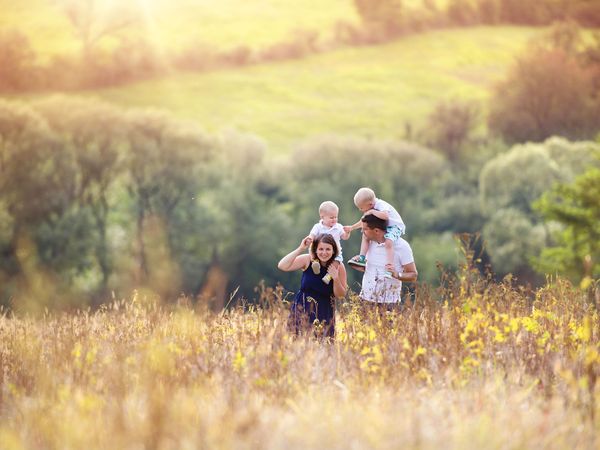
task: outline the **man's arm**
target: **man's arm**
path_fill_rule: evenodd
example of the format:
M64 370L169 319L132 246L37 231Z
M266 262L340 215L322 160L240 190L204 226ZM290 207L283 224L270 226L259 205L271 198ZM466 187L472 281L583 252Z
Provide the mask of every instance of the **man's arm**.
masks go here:
M400 272L393 272L392 275L395 278L403 282L415 282L418 276L418 272L415 263L411 262L402 266L403 271L399 273Z

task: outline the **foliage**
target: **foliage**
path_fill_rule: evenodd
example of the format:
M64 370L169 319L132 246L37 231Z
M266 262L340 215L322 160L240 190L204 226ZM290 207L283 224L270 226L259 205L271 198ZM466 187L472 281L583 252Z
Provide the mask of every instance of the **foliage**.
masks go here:
M492 215L483 228L487 250L490 252L493 266L497 274L502 275L513 273L525 279L525 274L529 275L529 261L538 254L544 248L547 238L546 230L543 225L532 220L528 215L517 209L509 208L502 208Z
M181 118L196 120L206 131L217 132L229 128L255 133L267 141L270 153L289 154L294 145L307 138L324 134L348 135L356 137L375 136L380 139L397 139L407 122L415 130L422 129L426 118L439 100L448 96L481 103L489 96L489 85L508 65L527 39L540 31L530 28L498 27L447 30L413 36L389 45L332 52L303 60L207 73L171 72L166 77L109 89L99 89L81 92L124 107L145 107L156 104ZM57 65L52 78L63 81L72 89L77 85L81 72L77 65L67 61ZM137 55L144 52L144 48L137 50L127 49L132 65L137 59ZM126 70L127 66L119 62L117 69ZM335 67L335 70L321 70L325 67ZM327 86L327 95L322 94Z
M95 258L102 274L101 288L102 292L107 288L109 277L114 269L108 241L109 214L114 207L114 199L110 198L114 180L118 179L124 173L123 160L123 150L127 133L121 111L100 102L64 97L54 97L38 102L34 107L43 116L49 125L61 138L63 144L74 156L77 167L77 174L75 190L79 207L88 211L90 215L86 237L80 237L80 241L91 240L94 248Z
M36 83L37 68L35 62L34 53L26 36L19 32L14 30L2 30L0 33L0 91L9 92L19 91Z
M598 201L600 197L600 170L597 164L578 176L571 184L561 184L543 196L536 204L537 209L543 214L546 220L555 221L563 225L563 229L556 233L556 245L543 249L539 258L536 262L536 268L540 271L548 273L559 273L567 275L577 280L584 278L588 280L600 277L600 205Z
M193 123L178 121L163 112L153 111L131 111L127 118L128 135L127 150L125 163L128 173L126 185L133 202L135 222L135 250L139 264L139 271L135 276L137 282L152 284L160 278L157 272L152 272L151 258L156 263L167 263L171 257L176 258L184 255L171 255L172 245L179 237L182 230L175 228L175 224L183 225L188 233L191 228L185 224L171 221L177 209L194 207L194 199L198 192L206 186L209 162L214 158L215 146ZM167 281L157 283L152 287L159 293L165 295L177 295L181 286L181 279L167 277ZM170 263L161 268L155 264L155 269L165 275L173 270ZM198 249L188 248L185 252L194 252Z
M480 194L482 209L486 219L486 223L483 229L487 249L491 255L495 271L500 274L523 271L520 275L529 274L530 260L538 255L549 239L548 229L543 226L540 214L533 208L533 203L554 185L560 182L571 181L576 175L581 173L592 159L593 152L598 146L590 142L570 143L564 139L552 138L541 144L528 144L514 146L511 150L492 159L483 167L480 177Z
M105 302L108 295L124 295L135 287L173 301L182 292L192 295L218 295L222 305L231 291L251 299L260 280L272 285L279 282L292 289L297 289L297 275L278 272L275 262L294 246L318 219L317 206L324 200L334 200L340 207L340 222L354 224L361 215L352 202L352 194L366 184L398 209L408 226L408 238L427 255L416 256L419 268L423 262L421 281L439 283L436 260L451 271L457 268L450 233L484 233L495 270L499 275L512 271L522 280L532 281L530 261L548 241L552 226L544 226L531 204L555 182L570 181L590 164L594 144L554 138L542 144L527 144L499 154L492 144L476 158L467 158L469 167L453 165L443 155L413 143L333 136L306 140L289 159L272 159L264 142L257 137L231 132L209 137L194 124L155 110L122 110L96 100L52 97L26 105L10 102L1 103L0 234L2 301L16 307L43 297L39 307ZM359 249L359 233L343 244L346 259ZM351 273L350 285L356 289L357 273ZM480 179L474 176L481 169Z
M584 59L578 47L579 31L568 27L559 27L544 40L532 44L525 54L519 58L506 79L497 85L492 100L489 121L489 126L492 131L499 134L508 142L541 141L553 135L559 135L573 139L582 139L593 138L600 128L600 98L597 93L599 66L597 62Z
M97 0L54 0L64 12L73 28L75 34L81 43L81 47L85 63L91 63L94 49L104 37L117 35L120 31L140 21L141 11L137 8L127 3L104 2Z
M436 198L436 202L435 207L427 211L425 218L427 229L436 232L452 231L456 233L474 233L480 231L485 222L484 214L482 214L479 196L477 192L459 192L457 193L447 194L442 198ZM454 180L458 181L460 180L457 176Z
M274 272L278 255L289 251L289 247L297 238L291 233L292 225L286 206L275 195L271 195L271 190L280 188L276 173L271 173L266 157L266 150L263 142L252 136L229 133L220 142L220 156L212 168L219 176L210 191L203 193L203 202L209 221L205 231L208 242L206 246L213 251L211 264L221 264L228 278L228 293L238 289L247 295L252 292L261 279L272 285L281 279L280 272Z
M457 271L459 259L456 242L450 232L435 234L422 234L416 236L409 241L417 262L419 274L419 279L426 283L433 285L437 285L445 274L453 274Z
M302 220L308 230L318 217L314 206L325 200L324 194L340 206L341 219L350 224L356 222L360 215L352 200L354 192L362 186L371 186L380 198L389 200L401 214L406 222L418 228L421 221L418 205L432 194L438 181L446 175L447 164L442 157L430 150L409 142L377 141L334 137L311 140L299 147L291 157L290 163L294 168L290 190L303 193L303 199L293 199L302 206L298 211L312 218Z
M33 58L36 62L36 83L22 81L22 91L44 87L58 90L95 88L121 85L132 81L171 75L173 69L184 71L204 71L262 63L275 60L300 58L351 46L378 43L396 38L400 32L408 33L460 24L466 21L446 9L448 2L453 11L470 11L467 23L486 23L478 18L471 0L465 2L440 0L414 1L390 0L358 0L366 27L361 27L349 1L330 2L326 8L312 0L291 3L278 0L270 0L271 8L264 8L250 1L228 0L213 8L199 2L187 2L186 8L176 8L161 0L143 5L93 0L27 0L25 4L36 1L35 9L43 20L34 14L32 18L22 12L28 7L10 8L0 16L33 42ZM41 19L48 31L44 36L52 36L41 41L36 27ZM159 16L161 27L151 25ZM252 9L252 21L247 17Z
M429 144L432 148L441 150L448 158L451 163L459 163L463 151L477 122L478 116L478 108L476 103L453 100L455 101L443 101L437 104L428 118L426 133L430 138Z
M383 32L385 37L389 37L397 34L401 31L403 10L403 0L354 0L354 4L357 12L366 26L379 29Z
M480 175L480 193L483 210L488 214L492 214L502 208L513 207L529 215L533 214L531 203L535 200L553 184L561 180L561 166L552 158L544 144L536 144L530 143L512 147L509 151L490 160L483 168Z

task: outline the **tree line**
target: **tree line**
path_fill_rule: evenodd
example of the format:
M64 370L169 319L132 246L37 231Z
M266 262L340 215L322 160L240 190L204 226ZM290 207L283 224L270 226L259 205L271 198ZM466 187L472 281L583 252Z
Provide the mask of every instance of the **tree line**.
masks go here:
M383 198L395 204L403 216L425 281L435 283L439 276L435 264L437 259L450 271L458 265L453 233L482 233L486 243L481 252L499 277L511 271L525 281L535 281L536 269L548 270L548 250L552 243L577 245L577 252L562 247L564 272L573 276L584 276L578 269L590 257L596 266L588 275L598 276L597 240L586 226L590 205L577 203L581 217L567 207L568 221L553 199L558 195L579 203L576 193L589 195L584 183L597 183L597 160L598 143L572 142L559 138L507 148L491 144L461 166L454 165L444 154L414 143L338 137L312 139L300 145L289 158L273 162L268 156L265 145L258 137L233 133L210 137L195 124L179 120L163 112L148 110L124 110L93 100L56 97L28 104L0 101L0 280L2 303L15 307L96 304L116 295L128 295L134 287L172 299L183 293L222 299L235 290L250 299L261 280L268 285L290 282L289 275L277 271L275 261L301 238L318 218L317 207L326 198L339 204L342 222L351 223L360 216L351 199L357 187L368 184ZM359 248L359 235L344 243L346 257ZM556 183L574 183L574 187L544 195ZM578 236L576 243L567 237Z
M353 4L360 19L360 23L337 21L331 38L324 38L321 30L298 29L281 41L259 48L252 48L245 44L225 49L192 41L178 51L161 51L147 38L139 36L133 37L126 31L141 24L143 13L135 4L126 3L114 5L94 0L56 0L55 4L67 19L79 44L80 52L72 55L62 54L44 62L35 52L25 34L16 29L8 28L0 31L0 92L14 92L34 90L72 90L120 85L129 82L165 75L172 69L202 71L226 67L235 67L287 59L294 59L343 47L378 44L396 39L402 36L427 30L459 26L494 25L514 25L545 26L557 22L573 23L583 27L600 27L600 5L593 0L558 1L554 0L538 0L534 2L522 2L518 0L451 0L440 5L435 0L424 0L419 4L398 0L353 0ZM112 45L100 45L109 41Z

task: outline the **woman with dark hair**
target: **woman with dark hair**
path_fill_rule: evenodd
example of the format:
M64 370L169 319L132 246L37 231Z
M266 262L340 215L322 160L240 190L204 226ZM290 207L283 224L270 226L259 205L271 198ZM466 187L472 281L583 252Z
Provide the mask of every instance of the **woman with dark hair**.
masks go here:
M298 248L282 258L278 265L279 270L288 271L302 270L301 286L294 299L290 314L291 323L297 333L303 325L317 325L322 328L323 335L333 337L335 324L335 298L344 296L347 289L347 277L344 265L331 265L339 252L335 239L330 234L322 234L313 239L309 236L303 239ZM315 258L321 264L318 272L311 267L311 258ZM333 283L325 283L322 278L328 273L332 277ZM310 246L310 254L305 252Z

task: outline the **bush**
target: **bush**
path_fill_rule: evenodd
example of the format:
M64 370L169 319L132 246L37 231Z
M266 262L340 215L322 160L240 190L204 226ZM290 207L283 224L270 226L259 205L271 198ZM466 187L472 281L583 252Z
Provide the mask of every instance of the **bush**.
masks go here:
M541 141L553 135L558 135L577 140L592 138L600 128L600 104L595 97L594 75L591 70L583 66L572 56L562 49L551 49L537 48L519 59L506 80L496 86L491 102L489 119L488 123L491 131L500 135L509 143L532 141Z
M11 30L4 31L0 29L0 91L16 91L24 89L30 89L38 85L38 69L35 64L35 55L26 36L17 31Z
M448 158L453 163L459 162L463 150L477 122L479 111L477 105L471 102L454 101L444 101L437 104L428 118L428 125L425 131L427 137L429 135L428 145L433 148L441 150Z
M385 36L393 36L399 34L402 28L403 10L402 0L354 0L354 4L358 14L366 26L370 28L376 28L382 31Z

